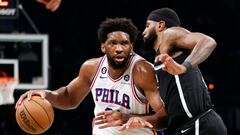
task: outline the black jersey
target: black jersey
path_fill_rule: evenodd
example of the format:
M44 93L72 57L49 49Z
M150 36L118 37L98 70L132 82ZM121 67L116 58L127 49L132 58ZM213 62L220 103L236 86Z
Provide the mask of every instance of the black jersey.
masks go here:
M208 90L208 89L205 83L202 75L198 67L195 67L186 73L185 74L177 75L172 75L165 71L161 70L161 63L157 63L159 64L155 64L155 69L157 73L158 81L160 89L161 96L163 101L164 101L166 110L167 110L169 116L168 125L168 129L172 131L176 131L178 127L182 125L193 118L198 116L202 113L212 108L212 104ZM179 56L173 59L179 63L183 63L183 62L189 54L185 53L184 53Z

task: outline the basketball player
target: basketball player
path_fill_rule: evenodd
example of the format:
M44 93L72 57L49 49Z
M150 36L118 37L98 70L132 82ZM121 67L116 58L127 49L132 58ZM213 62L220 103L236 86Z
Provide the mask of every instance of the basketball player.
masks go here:
M162 9L157 9L151 12L147 18L146 27L143 33L145 44L145 49L153 48L157 52L157 56L155 60L155 68L159 82L161 96L165 104L166 109L169 116L168 123L168 128L165 132L165 135L178 135L182 134L187 135L227 135L227 130L225 125L221 118L213 109L213 107L208 90L198 66L202 62L209 56L216 47L216 43L214 39L202 33L196 32L191 32L180 26L180 20L176 12L169 8L160 8ZM122 130L128 128L134 128L138 123L146 121L139 118L132 117L129 122L120 128Z
M102 22L98 31L98 37L101 43L101 49L105 56L98 58L94 58L86 61L80 68L79 75L66 86L54 91L46 90L31 90L23 94L16 103L16 108L26 98L30 99L32 95L39 95L43 98L45 98L55 107L61 109L75 109L91 90L95 105L94 113L96 114L103 111L113 112L115 110L123 113L124 114L133 114L144 115L148 114L149 103L156 113L156 114L147 116L143 118L150 122L154 127L162 126L159 121L166 120L166 111L161 100L155 75L155 72L151 64L135 53L133 51L133 44L137 37L138 31L137 29L130 19L122 18L115 18L113 19L107 19L106 21ZM153 135L157 133L149 128L143 128L127 130L121 132L117 130L117 127L111 127L102 129L95 125L93 127L93 135L137 135L135 134L144 135ZM122 124L125 123L131 115L121 115L124 121L118 121ZM105 117L102 120L97 123L105 123ZM148 122L142 124L145 124L149 126ZM112 109L113 111L107 111Z
M61 0L37 0L37 2L44 4L46 9L51 10L53 12L55 12L59 7L61 3Z

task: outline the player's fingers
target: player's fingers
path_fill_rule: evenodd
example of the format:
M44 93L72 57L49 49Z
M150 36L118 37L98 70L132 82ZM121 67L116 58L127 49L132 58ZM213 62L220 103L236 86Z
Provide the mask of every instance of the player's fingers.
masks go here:
M168 62L172 61L172 59L169 55L168 57L166 57L165 61Z
M36 0L36 1L45 5L48 3L46 0Z
M112 113L112 111L103 111L101 112L96 114L96 116L107 115Z
M140 123L138 119L138 118L134 119L133 119L132 123Z
M27 94L27 99L30 100L32 96L32 91L29 91Z
M18 100L15 105L15 109L17 109L18 105L19 105Z
M44 99L45 99L45 93L41 92L40 95L41 98Z
M160 56L156 56L154 62L156 63L160 61L160 57L159 59Z
M105 111L99 113L97 113L96 116L100 116L105 114Z
M156 55L154 62L156 63L160 62L164 62L166 56L164 55L166 54L161 54L157 56Z
M94 121L95 125L97 125L107 123L107 120L105 116L103 115L101 116L95 117L93 121Z
M146 125L144 121L140 120L137 121L144 127Z
M113 113L113 111L111 110L107 111L106 112L105 110L104 115L109 115Z
M101 120L106 119L106 116L104 115L100 115L102 116L98 116L93 119L95 120Z
M15 110L18 106L19 105L22 103L23 99L27 98L26 97L26 93L22 94L15 105Z
M60 7L61 0L51 0L46 6L46 8L51 10L53 12L58 9L59 5Z
M96 117L92 120L95 121L103 119L100 117Z
M134 119L132 117L131 120L130 118L126 124L126 129L128 129L133 123Z
M59 1L57 0L51 0L47 3L46 8L49 9L53 8L56 3L56 1Z
M22 95L21 95L19 99L18 100L18 104L21 104L24 98L25 100L26 96L26 93Z
M97 128L101 129L106 128L108 127L111 127L112 125L108 123L109 124L102 125Z
M138 128L145 127L145 125L144 120L142 120L138 118L137 118L135 119L134 119L132 123L128 128L135 128L140 127Z
M165 66L163 67L162 68L163 71L167 71L167 66Z
M174 59L173 61L172 56L171 58L170 56L166 58L165 63L167 65L172 64L170 65L174 64Z
M153 125L150 123L146 121L145 120L144 125L150 128L153 128Z
M117 128L117 130L122 131L126 129L126 124L123 124L123 125Z
M170 55L166 54L160 54L158 59L160 60L158 61L165 62L166 58Z
M96 121L95 120L94 125L98 125L106 123L105 120L98 120L100 121Z

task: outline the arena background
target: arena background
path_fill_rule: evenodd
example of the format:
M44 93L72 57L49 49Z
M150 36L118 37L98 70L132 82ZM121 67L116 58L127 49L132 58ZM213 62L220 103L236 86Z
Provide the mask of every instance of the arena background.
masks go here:
M229 135L236 135L240 134L240 87L238 78L240 74L240 49L239 45L240 17L240 0L175 0L123 0L119 1L109 0L89 0L85 1L79 0L61 0L63 1L59 9L53 13L45 9L44 6L33 0L20 0L24 8L31 18L41 33L49 35L49 58L50 62L49 77L49 89L56 89L66 84L78 75L80 65L87 59L101 56L100 45L98 41L96 32L99 25L106 17L124 17L131 18L141 31L144 29L147 15L151 10L162 7L170 7L177 11L181 19L182 26L192 31L197 31L202 32L211 36L217 41L218 45L213 53L200 67L208 84L212 83L215 87L210 92L216 110L222 117L229 130ZM75 134L82 135L91 135L91 123L93 116L93 103L91 95L88 95L82 103L77 109L69 111L64 111L55 109L55 119L51 128L43 134L50 135L71 135ZM0 107L0 135L18 135L25 134L17 125L15 119L15 112L14 105L4 105ZM28 33L35 34L35 32L21 12L19 18L13 20L3 19L0 20L0 33ZM141 54L139 47L141 42L141 34L135 46L135 51L139 53L151 62L154 54ZM15 99L18 99L20 94L26 91L24 90L14 92Z

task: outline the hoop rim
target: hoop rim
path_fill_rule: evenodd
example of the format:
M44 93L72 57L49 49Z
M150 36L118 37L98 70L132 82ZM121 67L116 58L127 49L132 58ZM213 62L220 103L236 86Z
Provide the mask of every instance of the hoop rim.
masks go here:
M0 77L0 86L4 86L10 84L10 85L14 84L18 82L18 80L13 77L3 76L5 77Z

